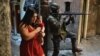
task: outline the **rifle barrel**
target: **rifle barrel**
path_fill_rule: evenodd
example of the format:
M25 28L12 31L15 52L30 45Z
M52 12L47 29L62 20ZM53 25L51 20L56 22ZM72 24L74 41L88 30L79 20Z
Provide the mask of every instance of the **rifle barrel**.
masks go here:
M59 13L59 15L88 15L90 14L84 13L79 13L73 12L70 12L66 13Z

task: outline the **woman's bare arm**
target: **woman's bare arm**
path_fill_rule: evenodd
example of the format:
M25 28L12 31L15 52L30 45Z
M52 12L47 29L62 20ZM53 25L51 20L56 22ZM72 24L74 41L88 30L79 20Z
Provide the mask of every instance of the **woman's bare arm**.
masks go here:
M29 40L35 37L36 34L41 31L41 27L38 27L31 32L28 31L28 27L24 25L22 27L21 25L20 32L21 34L23 39L25 40Z

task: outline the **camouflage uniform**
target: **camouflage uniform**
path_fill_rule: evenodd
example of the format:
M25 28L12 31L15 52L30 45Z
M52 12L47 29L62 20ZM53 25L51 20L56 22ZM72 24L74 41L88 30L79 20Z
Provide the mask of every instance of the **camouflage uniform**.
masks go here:
M53 36L53 40L52 38L54 49L53 56L58 56L59 51L60 47L60 41L61 39L59 31L60 25L58 18L51 15L50 15L47 20L48 21L49 29L50 27L50 32L51 32Z
M59 31L61 25L60 24L60 18L58 14L56 13L58 13L57 10L58 10L58 6L54 4L50 5L50 9L51 9L52 12L51 13L47 19L48 28L49 28L52 35L53 35L52 42L53 40L54 51L52 56L58 56L60 47L60 41L61 39ZM53 9L55 11L52 11ZM53 6L55 7L51 7L52 6ZM57 14L52 14L55 13Z

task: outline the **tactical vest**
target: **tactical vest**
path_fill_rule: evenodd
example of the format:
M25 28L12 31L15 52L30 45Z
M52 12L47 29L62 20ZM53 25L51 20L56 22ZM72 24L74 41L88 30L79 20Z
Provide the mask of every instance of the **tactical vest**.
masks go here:
M47 18L47 22L50 29L50 32L55 35L60 35L63 40L66 36L67 34L67 33L65 29L65 25L63 21L62 24L59 18L61 17L58 17L56 18L51 15Z

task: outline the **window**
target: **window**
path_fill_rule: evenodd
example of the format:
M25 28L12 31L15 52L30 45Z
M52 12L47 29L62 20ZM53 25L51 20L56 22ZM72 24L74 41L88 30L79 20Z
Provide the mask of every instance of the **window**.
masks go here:
M65 11L68 12L70 11L70 2L65 2Z

